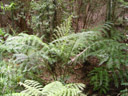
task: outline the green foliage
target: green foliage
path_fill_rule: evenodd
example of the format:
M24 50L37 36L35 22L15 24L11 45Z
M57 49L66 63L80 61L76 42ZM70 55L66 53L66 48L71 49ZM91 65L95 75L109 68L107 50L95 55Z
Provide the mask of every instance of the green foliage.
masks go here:
M82 84L65 84L68 78L74 70L76 64L80 64L84 62L87 58L92 56L96 57L99 61L99 67L91 71L89 75L90 77L90 82L94 87L94 91L97 91L101 94L106 94L109 89L111 82L115 85L116 89L120 87L121 83L127 82L128 78L128 73L127 69L128 59L127 49L128 45L123 42L127 42L126 34L127 34L127 16L124 17L125 20L123 20L123 15L127 15L125 12L128 7L128 2L125 0L25 0L10 0L10 2L5 2L8 0L5 0L4 3L1 3L1 10L4 14L0 19L4 19L4 20L8 19L6 23L1 22L0 27L4 27L5 26L10 28L0 29L0 86L0 95L7 94L6 96L11 95L12 91L20 92L20 90L17 91L16 83L23 80L25 78L30 79L34 79L38 77L42 79L39 75L38 72L40 72L44 69L50 73L53 77L52 80L61 80L64 84L60 82L56 81L47 85L43 87L36 81L27 80L23 83L19 83L26 88L20 93L14 93L13 96L38 96L42 95L49 96L81 96L84 85ZM101 8L105 9L107 2L108 2L107 20L113 21L114 23L108 22L93 29L92 28L85 32L74 32L73 28L77 30L82 28L89 27L88 25L92 25L95 26L95 24L91 24L95 18L97 24L98 17L103 16L104 19L104 14L107 10L105 12L97 11L97 6L106 5ZM122 16L122 20L120 20L119 25L123 24L126 28L122 28L126 33L120 32L117 28L114 27L115 21ZM127 93L127 90L121 91L122 96L125 96L125 93ZM78 15L76 19L73 15ZM73 6L77 4L79 6ZM28 33L30 34L25 34L24 32ZM94 12L99 12L98 14ZM126 83L123 85L127 85ZM8 3L10 4L3 4Z
M99 65L103 65L103 63L105 67L105 63L107 69L101 68L103 67L97 68L96 68L90 73L91 78L91 82L94 86L94 90L99 90L100 93L105 93L109 90L109 86L110 78L109 80L108 70L113 72L114 74L112 75L114 80L115 86L118 87L120 83L121 82L116 79L119 79L123 81L121 78L127 78L127 76L122 76L122 71L117 74L116 70L120 70L119 69L123 70L123 66L126 66L128 62L127 58L128 56L126 53L127 45L123 43L119 43L122 42L126 38L123 33L119 32L112 27L113 25L112 23L108 22L103 25L98 27L91 31L84 32L78 33L74 33L72 29L71 31L71 26L72 16L71 16L66 20L65 20L61 25L57 27L53 35L53 41L49 43L42 42L42 38L40 38L34 35L30 35L22 33L17 36L8 36L6 40L2 43L1 48L5 50L3 51L6 53L10 52L13 57L13 58L9 59L12 60L14 64L18 64L23 65L22 67L24 68L26 72L32 69L35 70L41 66L49 70L50 74L52 74L55 81L56 80L62 76L62 79L65 80L66 75L69 75L73 68L76 64L83 61L84 62L87 57L90 56L94 56L98 57L100 61ZM38 95L39 93L37 92L41 90L36 89L32 89L32 92L36 91ZM34 94L36 93L31 93L31 91L29 90L31 83L30 84L27 88L30 92L30 94ZM67 93L63 93L62 91L62 94L69 94ZM63 91L66 92L67 88ZM121 77L117 78L119 74L119 76ZM22 84L23 85L26 87L26 85ZM55 93L53 94L57 94L59 93ZM35 84L34 81L33 84ZM60 73L57 72L59 71ZM67 91L70 92L72 91Z
M3 5L5 4L1 3L1 9L6 11L11 10L15 8L15 3L13 2L11 2L10 5Z
M29 35L27 34L22 33L17 36L9 36L5 42L5 44L4 44L6 47L8 51L12 51L16 53L23 53L30 54L28 53L31 49L31 51L35 51L40 50L40 48L44 47L43 46L47 47L48 46L44 43L43 43L41 39L36 36L32 35Z
M121 68L119 69L110 69L111 73L111 80L112 78L111 82L113 82L114 86L117 88L119 88L123 82L127 82L128 77L128 73L127 68L125 69L126 68Z
M20 63L20 67L21 65L25 65L22 67L26 67L23 69L27 71L30 70L35 70L35 68L42 66L46 67L50 72L52 69L52 74L53 72L53 68L57 67L58 66L62 71L64 67L67 69L69 69L65 67L68 63L72 54L70 55L71 52L70 51L72 47L70 49L66 49L66 42L55 43L57 42L55 41L58 38L60 38L69 34L71 27L71 16L69 19L62 24L60 28L58 27L56 31L54 36L55 36L55 40L52 42L48 44L43 42L42 43L42 39L34 35L30 35L22 33L17 36L9 36L6 40L2 46L2 50L4 47L5 53L6 51L12 53L13 57L14 58L11 58L14 63ZM54 65L54 63L58 63L61 65ZM61 46L62 45L64 46ZM66 51L68 52L65 52Z
M119 3L120 1L123 5L127 5L128 7L128 2L124 0L118 0Z
M97 28L92 31L84 32L75 34L73 33L69 35L64 36L58 35L62 38L59 38L53 41L54 44L55 42L57 46L59 42L59 45L62 46L64 44L66 44L66 47L62 47L64 48L63 50L64 52L62 53L69 53L67 50L72 49L70 52L70 55L72 57L74 57L70 59L72 60L68 59L69 60L68 64L71 64L75 62L76 61L78 62L82 60L84 61L86 57L91 56L97 56L100 60L99 66L100 65L106 64L106 66L111 72L111 69L114 69L113 73L117 69L122 69L122 67L127 65L127 60L126 58L128 55L124 53L127 48L126 44L120 42L126 38L123 34L116 30L112 27L112 25L113 24L109 23L104 24L104 25ZM122 72L119 71L118 75L117 73L114 73L113 75L113 79L116 87L117 85L118 87L120 80L125 80L123 79L128 77L123 76ZM102 86L99 86L97 90L100 89L101 93L105 93L109 90L108 88L110 80L106 81L105 83L106 85L103 84L103 89ZM98 71L97 75L100 76L102 76L102 68ZM107 70L106 69L103 76L106 75L106 78L110 78L108 76ZM100 82L101 79L102 81L102 77L100 78L98 77ZM60 55L61 57L65 55ZM112 31L111 28L112 28L114 29ZM119 75L119 78L115 78L118 77ZM60 49L62 48L58 48ZM107 81L107 85L106 83ZM100 72L101 71L101 74Z
M3 36L5 33L2 28L1 30L0 28L0 36Z
M71 33L71 24L72 16L71 16L67 19L66 19L64 23L59 26L57 26L57 28L55 30L55 34L53 34L53 35L55 39L55 40L68 35ZM54 42L54 41L53 40L53 42Z
M32 14L32 20L31 24L32 22L31 26L32 25L31 27L41 35L45 35L46 38L45 39L49 38L49 36L53 33L49 33L52 32L53 28L52 29L53 25L54 20L53 22L54 16L55 6L52 0L43 0L43 1L41 0L37 1L33 0L31 3L31 11L36 13L34 14Z
M64 36L60 38L53 41L53 43L60 42L60 46L64 44L61 43L65 43L66 45L64 54L65 52L66 54L66 50L72 49L72 53L71 57L75 57L70 61L73 62L79 59L84 61L86 57L91 56L97 56L99 57L101 61L99 65L105 64L103 63L106 62L108 63L106 64L108 68L114 68L112 67L119 68L120 68L120 64L127 64L127 61L125 51L122 50L125 50L127 48L126 44L122 43L120 43L123 39L121 38L125 38L124 35L116 30L113 30L108 33L107 30L111 30L111 23L106 23L106 24L102 26L97 28L92 31L84 32L75 34L73 33L66 36Z
M80 90L83 90L85 86L85 85L80 83L68 84L64 85L60 82L59 81L55 81L51 83L46 85L47 86L41 87L43 86L38 83L38 82L30 80L27 80L23 83L21 83L19 84L25 87L25 90L18 94L18 93L11 94L11 95L12 96L17 96L15 95L20 96L41 96L39 95L45 96L43 95L48 96L87 96L81 93L83 92ZM10 96L10 95L4 95L6 96Z
M3 50L4 48L4 52L7 52L12 53L12 56L10 60L15 64L19 64L19 66L23 68L24 72L32 70L34 70L38 67L43 65L45 65L40 63L45 61L42 59L48 59L48 55L47 57L49 46L45 43L43 43L41 39L38 37L34 35L29 35L22 33L17 36L9 36L1 47L2 47Z
M128 47L124 43L120 43L123 39L121 38L125 38L123 34L122 34L116 30L111 30L112 26L112 24L111 23L107 23L102 26L99 27L94 29L94 31L90 31L74 34L76 33L72 33L71 26L71 20L72 16L71 16L59 27L55 30L54 36L54 40L50 43L45 43L39 38L37 36L24 34L19 34L18 36L12 37L8 37L4 44L9 52L11 49L11 51L16 53L14 57L16 57L16 61L22 62L25 60L26 62L30 61L29 64L32 64L33 61L35 65L39 65L34 61L38 61L40 60L44 66L51 70L56 68L57 67L62 70L69 70L72 64L77 61L78 62L82 60L84 61L88 56L97 56L100 60L99 66L105 63L106 63L106 65L109 69L112 68L118 68L118 70L121 66L121 64L125 65L128 61L126 58L127 55L126 55L124 50ZM107 30L111 31L108 34Z
M100 93L101 94L106 94L109 89L110 76L109 75L108 70L103 67L98 67L100 68L96 68L91 71L89 75L90 77L90 81L91 85L95 86L94 87L93 90L96 91L98 90Z
M17 86L17 82L21 81L23 79L23 75L20 69L18 69L10 64L4 61L1 61L0 64L0 71L1 69L0 76L0 95L2 95L8 93L14 92L14 91Z
M120 95L121 94L120 96L126 96L128 95L128 87L127 89L128 83L122 83L122 85L126 87L125 89L120 91Z

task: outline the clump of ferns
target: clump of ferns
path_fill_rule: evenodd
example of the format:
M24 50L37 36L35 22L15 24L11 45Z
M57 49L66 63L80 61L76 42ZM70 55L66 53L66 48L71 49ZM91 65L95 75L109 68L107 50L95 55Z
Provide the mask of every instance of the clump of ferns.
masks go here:
M128 55L124 50L128 49L125 43L121 43L121 41L125 38L124 34L121 33L116 30L113 29L109 23L107 25L107 23L101 27L100 26L100 30L96 31L89 31L75 34L71 34L67 36L64 36L60 38L53 41L54 43L59 42L61 46L63 43L63 41L65 41L67 45L66 44L66 48L71 48L72 50L72 55L69 56L72 56L71 60L69 60L68 64L72 64L76 61L82 60L84 61L86 57L91 56L97 56L100 60L99 66L105 64L108 69L109 70L113 72L113 76L112 76L116 87L118 87L120 85L120 81L118 81L118 79L122 81L123 79L124 81L127 76L124 76L125 72L124 74L121 74L121 73L123 69L122 67L125 66L126 68L128 61L127 59ZM109 36L106 30L105 29L105 27L106 29L107 27L110 32ZM105 93L107 92L108 88L103 90L101 90ZM113 71L111 70L112 68L113 70ZM117 77L119 76L120 78ZM101 31L102 29L102 33ZM64 52L66 52L65 50Z
M50 43L47 44L47 43L42 42L42 40L36 36L33 35L21 34L18 36L13 37L9 38L6 40L4 45L6 46L7 50L12 50L16 53L18 53L18 60L16 61L20 61L20 59L25 59L22 57L25 57L30 61L36 60L36 57L38 57L36 61L41 60L42 64L47 67L51 70L52 68L53 70L57 67L56 66L61 70L66 69L68 70L68 68L76 64L73 62L78 62L82 60L84 61L86 57L91 56L95 56L99 57L101 61L99 65L106 63L107 67L110 68L114 66L119 68L121 65L122 64L126 64L127 62L126 57L127 55L121 50L125 50L127 48L126 44L118 42L123 39L121 38L124 37L121 33L120 35L121 32L116 31L111 31L111 38L108 34L106 30L111 29L112 29L112 24L110 23L104 23L106 24L101 27L98 27L98 28L92 31L90 31L79 33L76 34L72 32L71 27L71 20L72 16L71 16L61 25L59 27L58 26L54 35L54 40ZM23 54L24 56L21 55ZM118 32L118 36L117 34Z
M32 80L26 80L24 83L20 82L20 86L21 85L25 87L25 90L21 91L23 92L17 93L7 94L3 96L86 96L86 95L82 93L82 91L85 87L85 85L81 83L77 83L65 84L60 83L62 82L57 81L51 82L53 83L48 84L45 86L44 87L37 82Z
M33 70L38 67L43 66L39 64L41 63L39 62L44 62L42 58L48 58L47 54L46 56L49 47L48 46L47 44L42 42L41 38L38 37L34 35L30 35L22 33L17 36L9 36L2 46L3 46L3 49L4 47L6 53L11 53L12 55L10 61L11 61L15 64L20 65L23 69L25 71Z
M118 88L121 84L123 82L128 78L127 75L127 71L126 73L127 67L126 69L128 61L128 59L127 61L128 55L125 50L127 50L127 47L125 43L122 43L122 42L126 37L121 33L113 29L109 30L111 31L111 36L105 37L103 37L105 38L101 41L102 42L97 44L97 47L94 46L94 50L92 47L90 55L95 56L97 56L100 60L101 62L99 63L100 67L102 64L102 66L106 66L106 68L102 69L102 67L94 69L92 72L93 73L91 79L93 86L94 86L94 90L99 90L101 94L102 92L105 93L108 91L109 91L109 82L114 82L115 87L117 87ZM112 78L106 81L108 85L102 86L100 86L100 83L103 79L100 78ZM102 75L106 73L107 73L106 76L107 76L108 77L104 77L105 75ZM112 75L108 75L108 72L111 74ZM94 84L97 83L98 85ZM102 73L104 72L105 70L105 73ZM116 32L117 34L114 33ZM98 71L99 70L101 71ZM99 78L101 79L98 79ZM100 90L101 89L103 90Z
M60 39L64 37L69 35L71 32L71 22L72 16L70 16L64 23L57 27L54 34L53 35L53 40L50 44L49 42L50 49L51 47L50 54L50 55L53 61L50 65L51 66L52 66L55 71L56 69L60 71L58 72L61 73L57 75L61 76L63 74L62 78L63 76L64 78L64 74L67 74L67 70L68 72L71 68L70 69L71 65L69 68L68 61L69 61L72 54L72 46L74 46L69 44L71 44L70 41L71 40L66 39L61 41L57 40Z
M97 55L98 53L98 57L100 57L108 60L107 58L112 56L115 54L112 52L116 51L115 52L120 54L121 53L122 55L121 56L125 56L125 54L123 55L123 51L121 50L126 49L126 45L122 43L120 43L117 41L121 38L122 34L120 34L120 37L115 35L111 35L111 39L110 36L109 38L106 30L105 32L104 28L105 25L105 28L111 28L109 24L105 24L102 29L101 27L100 29L104 31L104 33L98 30L99 31L89 31L75 34L71 34L67 36L64 36L60 38L53 41L54 43L59 42L61 46L64 40L67 43L65 44L68 49L68 45L71 49L71 45L73 47L72 50L73 55L72 58L73 56L75 57L71 60L74 61L78 58L82 58L82 56L84 61L84 58L90 55ZM106 33L106 36L103 36L103 34L105 35ZM103 54L105 55L102 55Z

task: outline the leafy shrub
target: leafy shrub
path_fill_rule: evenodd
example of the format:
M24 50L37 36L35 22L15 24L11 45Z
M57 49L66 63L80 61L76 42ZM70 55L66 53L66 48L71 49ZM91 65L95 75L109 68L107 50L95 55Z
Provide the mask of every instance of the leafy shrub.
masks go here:
M0 76L0 86L1 84L0 89L0 95L2 95L6 93L9 93L14 92L14 91L17 86L17 84L16 86L17 82L21 81L23 79L23 75L20 69L15 68L17 67L10 66L12 65L4 61L1 61L0 64L0 71L1 69Z
M11 2L10 5L3 5L5 4L1 3L1 9L7 11L7 10L11 10L15 8L14 5L15 7L15 3L13 2Z
M35 31L39 31L37 32L41 35L44 35L44 39L48 41L50 41L51 34L53 34L50 32L53 32L53 28L55 24L52 24L55 22L54 19L55 18L57 17L54 17L54 14L56 9L56 5L52 2L55 2L51 0L42 0L44 1L40 0L36 1L37 0L32 0L30 4L31 4L31 13L34 13L30 15L32 15L32 19L31 26L34 30Z

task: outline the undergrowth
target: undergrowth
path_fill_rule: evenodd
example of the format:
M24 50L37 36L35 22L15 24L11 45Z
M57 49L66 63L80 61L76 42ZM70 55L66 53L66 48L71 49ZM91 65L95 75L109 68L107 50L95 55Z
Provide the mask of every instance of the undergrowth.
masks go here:
M96 28L90 30L86 32L76 33L71 29L72 17L71 15L65 22L56 28L56 29L53 35L53 41L49 43L46 43L42 41L42 39L35 35L30 35L23 33L20 34L16 36L8 36L6 40L2 40L1 45L1 49L4 57L6 52L7 53L11 53L11 56L7 56L12 63L21 67L22 71L34 71L41 67L46 68L53 77L54 80L58 80L62 75L62 79L65 80L66 75L70 75L69 74L72 70L76 64L84 62L87 57L90 56L94 56L98 57L100 61L99 66L99 68L95 68L90 74L91 81L90 83L94 86L94 90L97 90L105 94L109 89L109 82L112 81L112 80L108 79L112 77L113 81L114 81L116 87L118 87L120 83L120 80L124 81L128 77L127 76L124 70L127 65L128 62L127 57L128 57L127 50L127 46L123 41L126 37L124 34L118 31L114 28L112 23L108 22L103 25ZM109 75L109 73L110 72L113 74ZM31 91L33 90L37 90L35 89L31 89ZM104 65L105 69L102 67ZM25 86L27 85L21 84ZM64 93L62 94L66 94L68 93ZM121 79L118 81L116 80Z

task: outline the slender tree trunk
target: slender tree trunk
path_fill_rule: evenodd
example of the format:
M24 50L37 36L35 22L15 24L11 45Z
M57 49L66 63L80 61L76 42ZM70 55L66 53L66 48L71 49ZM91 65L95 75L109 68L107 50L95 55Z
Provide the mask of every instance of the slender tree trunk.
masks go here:
M111 21L111 10L112 12L111 5L111 1L113 0L108 0L107 4L108 2L107 7L107 14L106 21Z
M107 13L106 21L110 21L114 22L116 17L115 16L116 14L115 13L117 2L117 0L108 0L108 4Z
M57 6L56 8L57 4L57 1L55 0L53 0L53 3L55 7L54 12L52 24L53 29L55 29L57 25Z
M77 24L75 32L77 32L79 29L79 24L81 11L82 4L82 0L79 0L79 5L77 15L78 15Z

